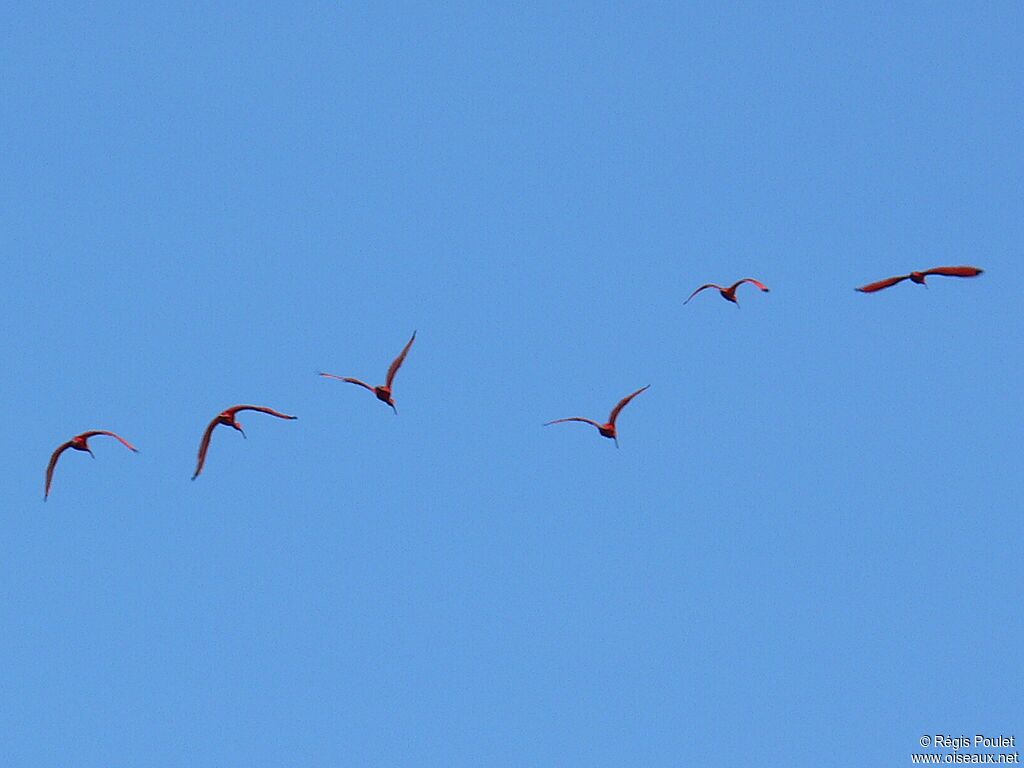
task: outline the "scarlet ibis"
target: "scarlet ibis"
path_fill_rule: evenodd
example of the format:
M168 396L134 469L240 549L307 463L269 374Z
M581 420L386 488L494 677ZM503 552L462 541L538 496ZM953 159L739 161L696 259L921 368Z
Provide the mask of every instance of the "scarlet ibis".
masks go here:
M718 290L723 298L739 306L736 297L737 288L744 283L750 283L754 285L763 292L769 292L769 288L757 280L752 278L744 278L727 287L725 287L712 283L705 284L694 291L684 303L688 303L692 298L702 291L709 288L714 288Z
M95 457L88 445L88 441L92 436L103 435L114 437L133 452L139 452L136 448L123 438L114 432L103 430L91 430L78 435L58 447L52 454L47 467L44 495L44 502L49 496L54 470L59 458L64 451L70 448L76 450L86 452Z
M868 293L875 292L889 287L908 279L915 283L927 286L925 277L933 275L960 277L975 277L983 273L982 269L971 266L942 266L923 271L915 271L905 275L896 276L885 279L856 288L857 291Z
M391 364L387 372L386 383L381 386L372 386L356 378L344 377L329 373L319 372L320 376L331 378L358 385L374 393L377 398L391 407L397 416L397 410L392 395L392 385L397 372L403 363L416 337L416 331L400 353Z
M544 426L559 423L575 421L589 424L597 428L602 437L614 439L617 449L618 447L616 421L619 414L626 405L635 397L650 387L650 385L646 385L620 400L612 410L607 423L601 424L593 420L582 417L572 417L559 419L545 423Z
M283 419L296 420L296 416L286 415L268 407L249 405L237 405L225 410L213 419L205 429L199 449L197 466L192 480L196 479L203 469L213 430L219 425L228 426L240 432L245 438L245 433L237 419L237 413L247 410L262 412Z

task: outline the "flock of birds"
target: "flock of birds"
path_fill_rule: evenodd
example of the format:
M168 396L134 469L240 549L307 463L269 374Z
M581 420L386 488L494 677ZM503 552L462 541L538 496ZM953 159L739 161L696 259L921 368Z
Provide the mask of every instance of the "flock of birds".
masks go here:
M293 420L297 418L264 406L250 405L237 405L226 409L209 422L201 438L193 481L202 472L214 430L222 424L246 435L237 417L241 411L256 411L282 419ZM974 266L944 266L891 277L859 287L857 291L871 293L893 286L908 279L927 288L927 276L976 277L984 271ZM335 379L362 387L373 393L377 399L390 406L397 416L397 409L392 392L394 379L416 339L415 331L403 349L390 365L383 385L373 386L359 379L321 372L319 376ZM130 450L137 453L138 449L118 434L107 430L90 430L75 436L53 450L46 471L44 501L48 498L57 462L63 453L69 449L88 453L95 458L88 444L90 438L101 435L115 438ZM546 422L544 426L567 422L583 422L596 428L601 436L612 439L618 448L616 421L621 411L636 397L650 387L647 385L622 398L611 411L607 422L601 423L585 417L569 417ZM727 286L708 283L697 288L683 304L687 303L704 290L711 288L717 289L723 298L739 306L736 296L737 289L747 282L764 292L771 290L757 279L745 278Z

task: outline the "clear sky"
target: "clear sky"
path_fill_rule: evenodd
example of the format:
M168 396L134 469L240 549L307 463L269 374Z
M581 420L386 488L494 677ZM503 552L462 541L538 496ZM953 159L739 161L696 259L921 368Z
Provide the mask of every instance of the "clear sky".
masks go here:
M907 765L922 733L1024 733L1022 714L1022 378L1024 11L1018 3L666 4L256 4L209 9L205 3L9 4L0 16L0 219L6 435L0 481L5 527L0 542L0 764L7 766L825 766ZM246 439L227 429L216 432L203 476L189 482L202 429L222 408L255 402L298 415L293 423L249 413ZM321 369L377 382L414 329L420 335L395 383L398 417L364 390L314 375ZM859 295L858 284L939 264L978 264L986 274ZM42 501L44 467L55 445L91 428L115 429L141 448L136 456L108 438L61 458L49 502ZM651 384L619 417L621 450L584 424L540 425L575 414L603 420L620 396ZM748 276L764 280L772 293L740 288L740 310L709 292L682 306L695 286Z

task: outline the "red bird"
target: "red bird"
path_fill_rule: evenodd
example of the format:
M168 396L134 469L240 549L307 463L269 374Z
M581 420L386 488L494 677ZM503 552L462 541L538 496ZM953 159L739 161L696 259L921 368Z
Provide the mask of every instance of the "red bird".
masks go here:
M391 407L397 416L397 410L392 395L392 385L397 372L403 363L416 337L415 330L412 336L401 352L391 364L387 372L386 383L382 386L372 386L356 378L344 377L329 373L319 372L320 376L331 378L358 385L374 393L377 398Z
M44 496L44 502L47 498L51 487L54 470L59 458L63 452L69 448L80 451L86 452L95 457L88 445L88 439L99 434L114 437L133 452L139 452L134 446L114 432L103 430L91 430L76 436L61 445L52 453L46 472L46 478Z
M915 271L905 275L895 276L856 288L857 291L868 293L875 292L889 287L908 279L917 284L926 285L926 277L930 275L936 275L960 277L975 277L983 273L982 269L971 266L948 266L944 267L938 267L923 271Z
M705 284L694 291L684 303L688 303L692 298L705 289L712 288L718 289L722 297L731 302L739 306L736 297L737 288L744 283L750 283L754 285L763 292L769 292L769 288L757 280L752 278L744 278L727 287L725 287L712 283Z
M544 426L559 423L575 421L587 423L597 428L602 437L614 439L617 449L619 446L617 439L616 419L624 407L635 397L650 387L649 384L625 397L617 403L611 412L607 423L601 424L593 420L581 417L572 417L559 419L545 423Z
M262 412L283 419L294 420L298 417L284 414L267 407L250 405L237 405L223 411L209 423L203 435L199 449L197 466L192 480L196 479L201 472L203 468L212 433L216 426L221 425L228 426L240 432L245 438L245 433L237 419L237 412L248 410Z

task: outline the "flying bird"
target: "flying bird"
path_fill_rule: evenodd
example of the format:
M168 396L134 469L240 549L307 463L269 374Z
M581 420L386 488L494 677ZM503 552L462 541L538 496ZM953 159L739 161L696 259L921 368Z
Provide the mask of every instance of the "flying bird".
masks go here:
M47 467L44 495L44 501L48 498L56 465L62 453L69 448L80 451L86 452L95 457L88 445L88 441L92 436L103 435L114 437L132 451L138 453L137 449L122 437L113 432L104 430L91 430L78 435L58 447L52 454Z
M885 279L856 288L858 292L872 293L889 287L908 279L915 283L927 286L925 277L933 275L960 277L975 277L983 273L982 269L971 266L944 266L922 271L915 271L905 275L896 276Z
M245 438L245 433L237 419L237 413L247 410L262 412L283 419L294 420L298 417L284 414L267 407L251 405L237 405L227 409L214 418L205 429L199 449L197 466L192 480L196 479L202 471L213 431L218 425L228 426L240 432Z
M692 298L702 291L709 288L714 288L718 290L723 298L739 306L736 296L736 292L739 286L748 282L754 285L763 292L769 292L769 288L757 280L752 278L744 278L727 287L725 287L712 283L705 284L694 291L684 303L688 303Z
M612 410L607 423L601 424L591 419L580 417L572 417L559 419L545 423L544 426L559 423L575 421L589 424L597 428L602 437L614 439L617 449L618 447L616 421L619 414L626 405L635 397L650 387L650 385L646 385L620 400Z
M329 373L319 372L320 376L331 378L358 385L374 393L377 398L391 407L397 416L397 410L392 395L392 387L395 376L403 363L416 337L415 330L412 336L401 352L391 364L387 372L386 383L381 386L372 386L356 378L344 377Z

